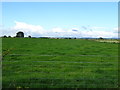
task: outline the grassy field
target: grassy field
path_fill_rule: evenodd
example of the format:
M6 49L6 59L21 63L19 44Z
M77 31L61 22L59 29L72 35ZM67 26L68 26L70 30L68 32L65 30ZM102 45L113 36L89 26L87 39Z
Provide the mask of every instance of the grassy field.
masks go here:
M3 38L2 41L3 48L2 49L3 59L2 57L2 62L3 88L117 88L118 86L118 43L107 43L99 42L91 40L77 39L50 39L30 38Z

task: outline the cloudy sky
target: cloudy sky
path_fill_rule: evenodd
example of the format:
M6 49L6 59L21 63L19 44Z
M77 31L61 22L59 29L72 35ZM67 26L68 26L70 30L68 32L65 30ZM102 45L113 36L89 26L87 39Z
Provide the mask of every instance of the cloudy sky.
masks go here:
M10 36L15 36L18 31L23 31L25 34L25 36L32 35L30 36L39 37L43 36L56 37L89 37L96 38L100 37L109 38L114 38L118 37L118 3L116 2L3 2L2 5L2 14L3 22L2 20L3 25L0 26L0 27L4 27L3 28L1 36L5 35Z

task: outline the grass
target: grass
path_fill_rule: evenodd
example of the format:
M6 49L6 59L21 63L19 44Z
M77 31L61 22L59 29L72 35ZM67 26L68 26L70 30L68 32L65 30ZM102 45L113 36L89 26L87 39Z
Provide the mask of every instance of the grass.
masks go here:
M91 40L77 39L50 39L30 38L3 38L3 44L2 42L3 47L2 50L3 58L2 62L3 86L5 88L117 88L118 86L118 43L104 43Z

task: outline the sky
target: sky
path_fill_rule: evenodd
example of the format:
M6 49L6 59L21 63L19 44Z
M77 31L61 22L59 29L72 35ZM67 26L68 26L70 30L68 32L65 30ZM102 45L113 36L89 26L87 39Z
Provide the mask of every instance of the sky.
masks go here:
M25 36L29 36L30 35L34 37L41 37L45 36L52 37L79 37L79 38L83 37L100 38L98 37L109 38L117 38L118 36L118 3L116 2L3 2L2 5L2 25L0 25L1 26L3 27L2 34L1 36L5 35L9 36L15 36L18 31L23 31L25 34Z

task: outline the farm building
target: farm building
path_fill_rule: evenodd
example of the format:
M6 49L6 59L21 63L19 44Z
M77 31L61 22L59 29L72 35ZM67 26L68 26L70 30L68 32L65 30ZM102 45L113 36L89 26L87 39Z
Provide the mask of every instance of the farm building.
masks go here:
M24 33L20 31L20 33L19 31L16 35L16 37L24 37Z

